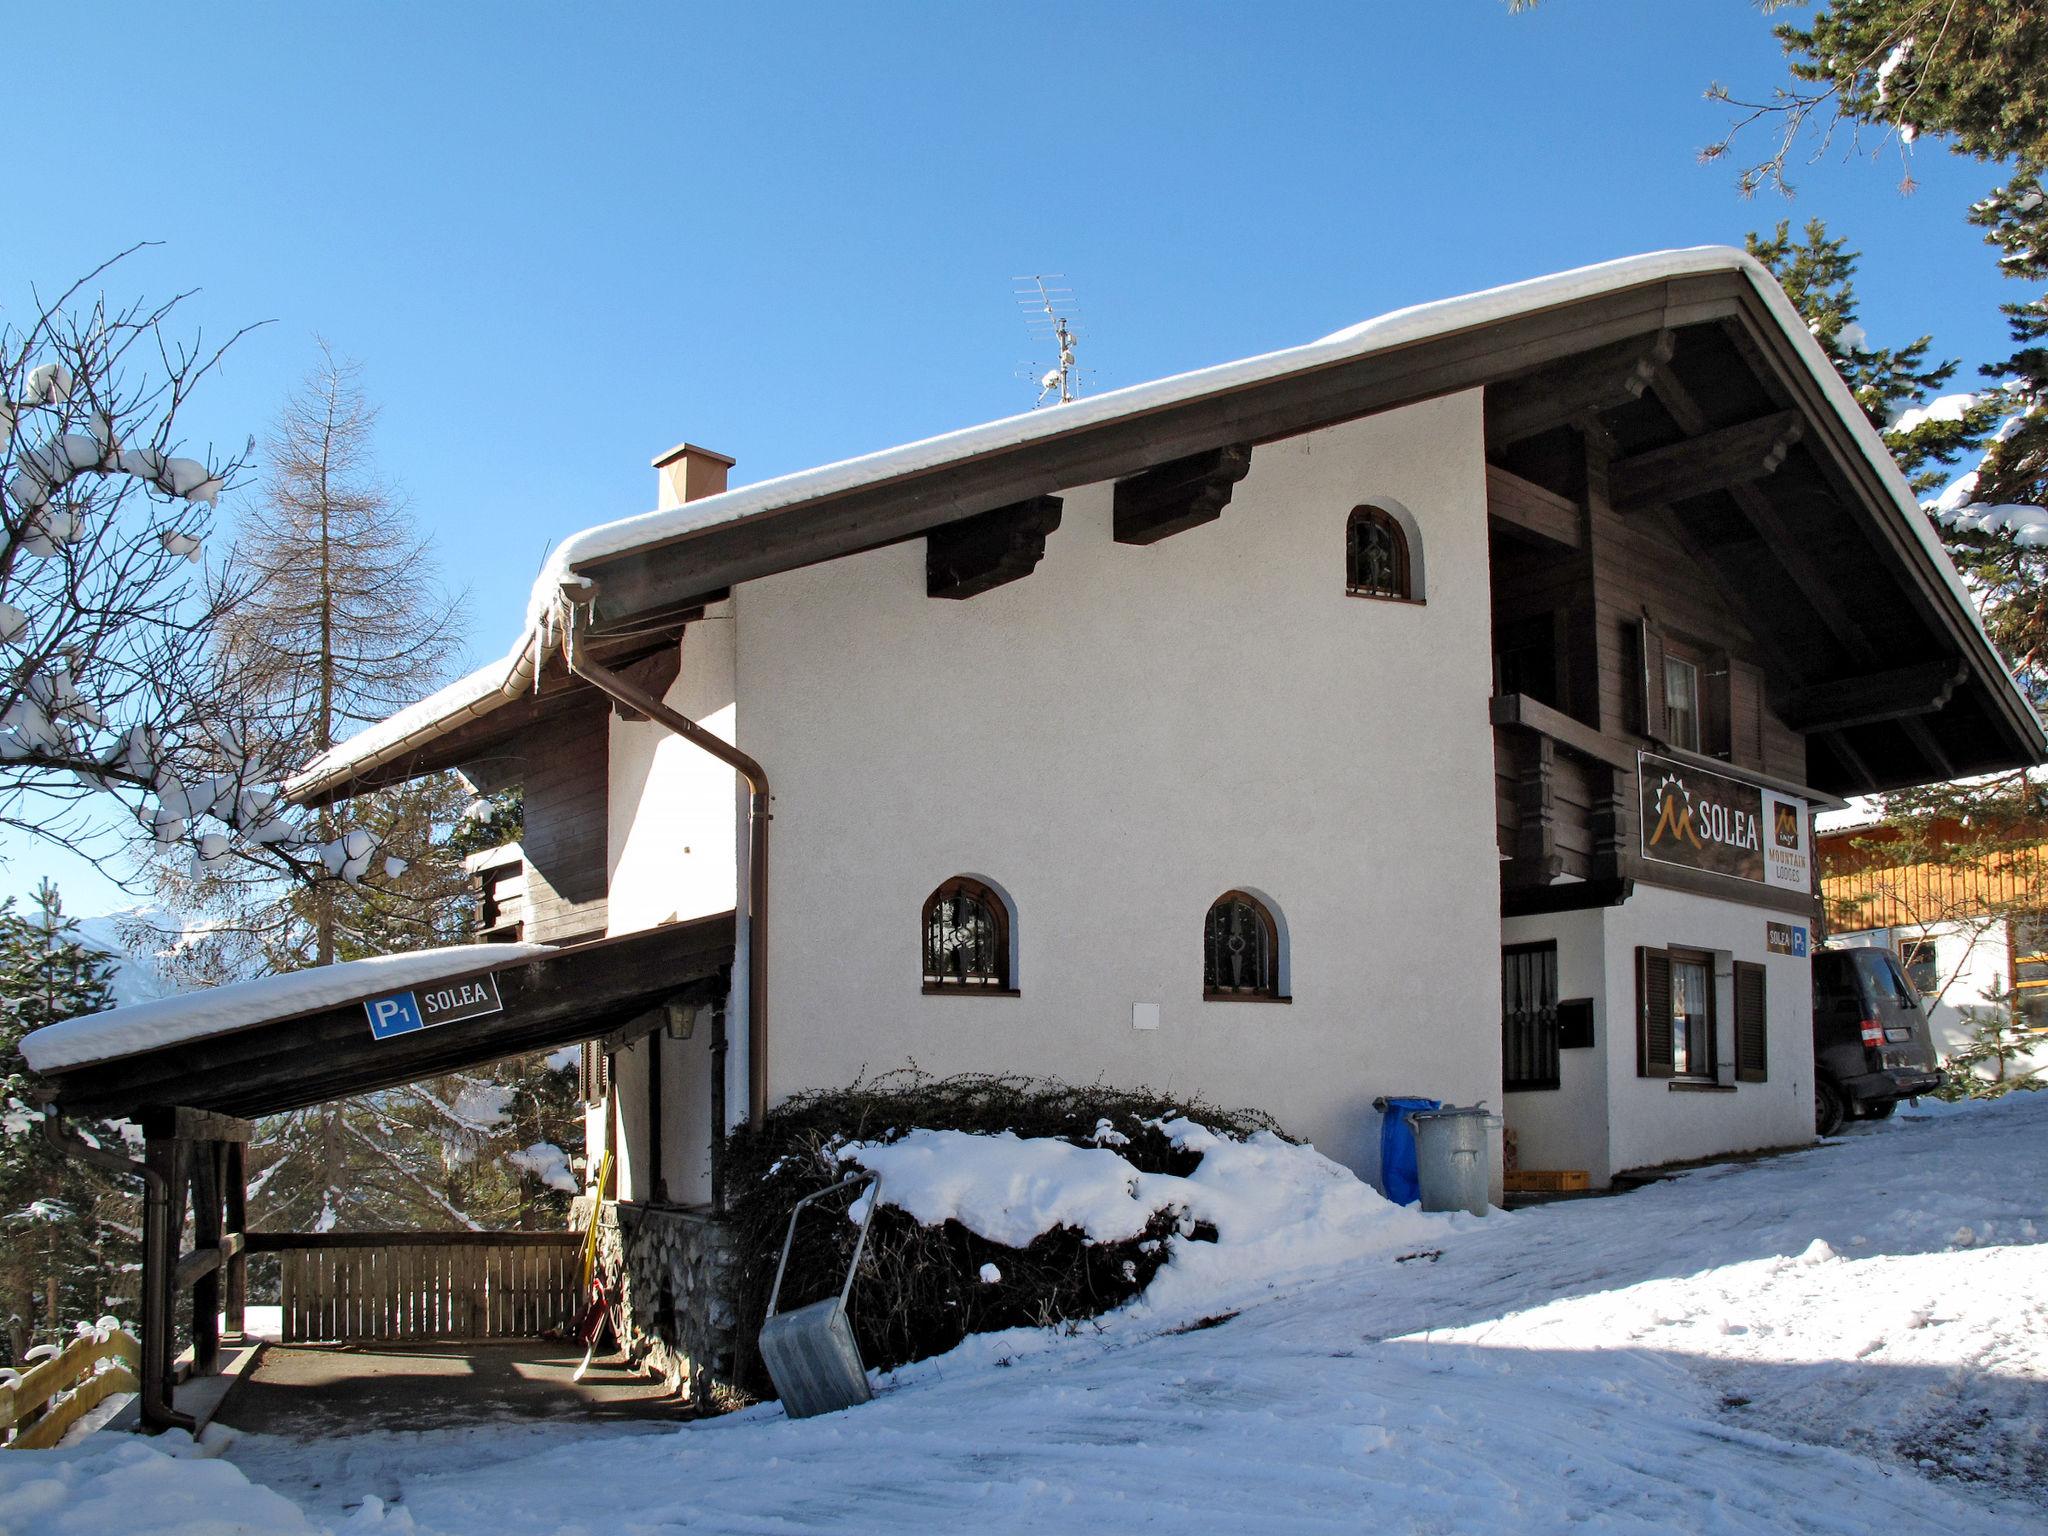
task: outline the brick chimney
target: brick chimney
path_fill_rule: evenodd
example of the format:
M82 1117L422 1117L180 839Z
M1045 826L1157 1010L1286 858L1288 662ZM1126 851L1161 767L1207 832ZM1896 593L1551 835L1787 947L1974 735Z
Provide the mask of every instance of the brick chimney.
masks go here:
M685 442L656 457L652 462L658 477L658 510L665 510L693 501L722 493L727 489L727 473L736 461L731 457Z

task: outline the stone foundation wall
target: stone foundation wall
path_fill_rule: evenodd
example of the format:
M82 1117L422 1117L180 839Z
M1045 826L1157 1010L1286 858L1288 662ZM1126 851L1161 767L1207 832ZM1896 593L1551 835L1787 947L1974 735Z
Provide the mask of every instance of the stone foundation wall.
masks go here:
M723 1225L704 1212L614 1203L605 1205L600 1222L598 1262L616 1298L611 1321L630 1360L642 1368L660 1372L672 1388L697 1401L732 1389L738 1338L731 1286L738 1262L731 1235ZM571 1222L588 1222L588 1204L583 1209Z

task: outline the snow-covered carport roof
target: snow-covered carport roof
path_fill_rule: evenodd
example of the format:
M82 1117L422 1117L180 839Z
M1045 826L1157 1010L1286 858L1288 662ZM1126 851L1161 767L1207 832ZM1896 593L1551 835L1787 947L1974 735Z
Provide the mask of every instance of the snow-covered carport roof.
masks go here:
M74 1019L30 1033L22 1043L23 1055L65 1113L129 1116L170 1108L210 1111L245 1119L390 1087L512 1056L654 1027L666 1004L722 998L734 953L735 917L729 912L557 950L539 945L476 945L358 961L239 983ZM399 1028L373 1034L370 1003L403 995L413 1002L392 1012ZM432 1023L437 993L454 1003L448 1022Z
M323 801L455 761L450 749L481 750L516 727L513 711L548 674L565 604L587 605L593 642L621 644L674 625L741 582L894 543L1091 482L1125 479L1228 447L1249 447L1451 392L1487 388L1490 438L1527 424L1516 402L1561 425L1560 405L1595 423L1652 483L1664 471L1665 506L1698 566L1745 619L1773 663L1773 687L1812 742L1808 782L1843 794L2040 762L2048 753L2040 721L1994 651L1946 555L1879 437L1771 274L1740 250L1708 247L1639 256L1391 313L1312 343L1028 413L587 530L564 541L534 589L524 636L506 659L317 758L290 785L295 800ZM1670 470L1688 463L1715 472L1709 495L1672 490ZM1769 468L1730 476L1729 459L1744 455Z

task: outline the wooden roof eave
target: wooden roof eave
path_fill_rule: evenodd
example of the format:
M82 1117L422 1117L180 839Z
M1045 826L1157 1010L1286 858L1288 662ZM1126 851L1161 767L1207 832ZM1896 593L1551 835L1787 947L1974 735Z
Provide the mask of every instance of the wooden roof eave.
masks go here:
M1745 284L1739 314L1745 348L1783 398L1791 401L1807 423L1807 446L1848 503L1877 512L1859 519L1907 581L1907 587L1931 633L1947 638L1967 670L1964 686L1975 689L2009 733L2009 762L1974 765L1973 773L2048 762L2048 741L2039 718L2020 694L1959 587L1944 556L1919 537L1910 519L1924 516L1886 457L1884 467L1874 462L1857 432L1828 398L1829 392L1805 365L1791 339L1775 321L1763 296Z
M59 1108L69 1114L132 1118L172 1105L248 1119L389 1088L494 1061L599 1038L672 999L692 997L715 1001L727 986L735 945L735 915L727 912L560 950L552 954L491 964L489 945L479 945L477 970L432 983L439 987L487 972L495 976L504 1008L499 1014L427 1028L381 1041L372 1038L361 999L42 1074Z
M1269 442L1423 400L1485 386L1600 345L1735 315L1749 283L1731 269L1651 280L1367 354L1076 427L826 496L685 532L574 567L595 589L595 634L630 629L650 615L706 599L741 582L923 536L941 525L1077 486L1124 478L1166 462L1230 444Z

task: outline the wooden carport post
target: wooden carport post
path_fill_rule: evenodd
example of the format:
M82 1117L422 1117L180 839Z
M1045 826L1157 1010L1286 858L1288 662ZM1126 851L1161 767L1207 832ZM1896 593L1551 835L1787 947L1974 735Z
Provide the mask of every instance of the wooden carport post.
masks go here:
M230 1300L230 1327L240 1333L245 1295L245 1148L254 1131L249 1122L224 1115L182 1108L151 1109L143 1114L145 1183L143 1303L140 1372L141 1417L145 1429L194 1428L192 1419L173 1407L177 1379L174 1344L177 1292L189 1288L192 1300L193 1375L210 1375L218 1368L224 1271ZM188 1191L192 1198L195 1244L191 1253L179 1253Z

